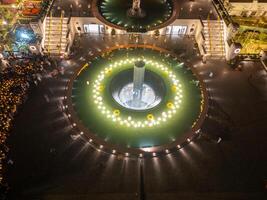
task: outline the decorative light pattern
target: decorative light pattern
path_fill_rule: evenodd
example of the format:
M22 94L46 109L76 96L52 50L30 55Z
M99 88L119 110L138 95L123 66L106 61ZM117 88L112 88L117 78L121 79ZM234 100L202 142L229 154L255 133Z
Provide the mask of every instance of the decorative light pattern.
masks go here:
M122 9L122 12L117 13L119 12L116 10L114 10L114 4L122 4L126 3L126 6L129 1L121 0L102 0L99 5L99 9L100 13L104 19L111 23L126 29L128 28L140 30L153 28L162 24L168 20L169 18L170 20L173 10L173 6L170 0L165 0L157 1L155 2L151 1L152 3L157 5L157 8L159 5L161 10L161 15L160 15L150 12L147 7L144 12L148 13L148 16L150 13L149 23L143 23L148 20L138 20L138 23L137 23L133 21L129 21L127 16L126 13L127 10Z
M112 110L107 107L104 102L103 94L104 88L104 81L106 77L110 76L113 70L117 68L123 67L124 65L133 64L137 61L142 60L139 58L134 58L128 59L121 60L119 62L115 62L104 68L99 74L96 79L93 83L93 96L94 102L102 114L109 119L114 122L118 124L123 126L137 128L152 127L163 123L172 118L179 108L183 98L182 91L182 86L173 71L169 68L160 63L147 59L142 59L145 63L150 65L159 70L167 77L172 85L170 89L173 92L172 99L169 100L164 111L159 114L155 115L151 113L147 115L144 119L136 119L131 116L124 116L120 110L116 109Z

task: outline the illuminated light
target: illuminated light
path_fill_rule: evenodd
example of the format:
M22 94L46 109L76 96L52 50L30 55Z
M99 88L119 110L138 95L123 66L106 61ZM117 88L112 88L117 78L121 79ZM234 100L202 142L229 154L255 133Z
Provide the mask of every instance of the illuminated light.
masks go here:
M104 86L100 85L98 88L98 89L101 93L104 89Z
M174 107L173 103L172 102L168 102L167 105L168 108L173 109Z
M91 83L88 81L86 81L86 84L89 85Z
M182 147L179 145L177 145L177 148L180 149Z
M123 64L128 63L133 63L138 60L141 60L141 58L130 58L132 59L127 58L127 59L115 62L102 70L101 71L96 80L94 80L93 87L93 95L94 102L97 106L97 107L105 117L110 118L113 122L117 122L120 125L128 127L140 128L147 127L151 127L156 125L160 125L161 123L166 122L167 118L172 118L173 116L179 108L179 104L182 102L180 97L182 90L180 89L181 85L177 79L173 72L169 70L161 64L154 62L151 60L145 59L147 63L149 63L153 65L164 73L166 72L169 78L173 83L172 88L175 94L173 102L171 102L166 106L172 109L168 113L162 112L162 115L156 116L151 114L147 115L147 119L140 122L136 120L130 116L123 117L119 117L121 112L118 110L111 111L106 108L102 96L101 98L102 93L101 93L104 89L104 85L103 81L107 75L107 73L112 71L112 68L115 68Z
M148 114L147 117L147 119L151 121L154 120L154 116L152 114Z
M129 155L129 153L126 152L125 155L127 158Z
M155 158L156 154L154 151L152 154Z
M236 54L240 53L241 49L239 48L238 48L234 50L235 55Z
M116 150L112 150L112 153L115 154L116 152Z
M20 34L20 36L21 38L26 39L30 39L30 36L27 34L23 32Z
M115 116L119 116L120 115L120 111L118 110L114 110L113 113Z
M93 140L91 139L89 139L90 144Z
M165 151L168 155L169 151L167 148Z
M71 114L68 114L68 117L71 117Z
M74 128L76 125L76 123L73 123Z
M190 142L190 139L188 137L187 142Z
M81 130L80 135L83 135L85 133L82 131Z
M143 157L143 153L142 155L140 152L139 157Z
M104 148L103 147L103 145L100 145L100 149Z

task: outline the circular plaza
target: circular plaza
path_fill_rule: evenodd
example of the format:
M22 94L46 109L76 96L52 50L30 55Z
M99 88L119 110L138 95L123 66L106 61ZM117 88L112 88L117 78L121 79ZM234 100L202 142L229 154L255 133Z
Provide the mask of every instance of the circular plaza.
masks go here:
M174 148L180 148L187 143L191 142L197 134L206 113L206 92L202 82L193 71L193 69L187 66L174 55L163 49L147 46L139 45L141 46L131 46L108 49L89 61L74 74L68 85L66 98L68 116L74 128L92 145L98 149L110 153L131 156L159 155L163 152L170 151Z

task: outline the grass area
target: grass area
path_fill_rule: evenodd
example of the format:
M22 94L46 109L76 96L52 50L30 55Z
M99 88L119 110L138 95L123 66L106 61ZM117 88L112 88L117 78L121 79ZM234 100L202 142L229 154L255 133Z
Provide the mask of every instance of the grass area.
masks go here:
M90 65L90 66L82 71L74 82L72 99L78 116L87 128L99 137L111 143L123 146L139 148L161 145L171 142L189 131L196 120L199 116L201 109L201 100L202 100L200 88L195 84L196 78L190 70L177 61L172 58L153 50L137 48L128 50L124 49L114 51L105 57L97 57ZM183 97L179 108L172 118L161 124L151 127L130 128L122 125L109 119L104 115L100 111L96 106L93 99L93 83L101 70L111 63L125 58L140 57L141 55L148 59L161 63L173 72L182 85ZM152 114L156 117L160 112L169 110L166 105L173 97L173 93L170 82L167 78L165 74L158 70L152 65L146 65L146 69L150 70L161 76L164 81L167 91L161 103L157 106L151 109L143 111L135 111L129 110L119 105L113 98L110 93L110 82L119 72L134 67L126 64L113 71L111 75L104 80L103 101L106 106L113 110L120 110L120 117L129 116L142 120L146 120L148 114ZM85 83L89 81L89 86Z

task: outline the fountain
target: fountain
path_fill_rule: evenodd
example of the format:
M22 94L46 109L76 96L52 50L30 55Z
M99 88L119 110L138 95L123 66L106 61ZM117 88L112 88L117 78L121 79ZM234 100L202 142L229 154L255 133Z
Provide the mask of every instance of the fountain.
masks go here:
M127 12L128 16L130 17L141 18L145 17L146 14L145 13L141 8L140 4L141 2L141 0L133 0L132 4L132 8L130 8Z
M72 124L81 130L81 134L87 139L97 148L101 148L101 151L130 156L148 155L152 156L165 154L177 149L177 145L185 144L184 138L189 143L195 137L206 115L205 90L202 93L202 81L196 78L195 74L186 67L176 67L181 64L175 56L169 56L169 52L159 51L149 46L144 49L143 45L138 46L134 45L127 47L108 50L109 54L105 57L99 56L90 61L90 67L84 68L80 68L74 76L68 86L66 102L68 106L68 117L72 120ZM194 81L201 81L196 85Z
M146 63L142 60L138 60L134 62L134 67L121 73L113 79L111 86L112 95L116 102L122 106L129 109L134 110L146 110L152 108L156 106L161 102L164 91L164 84L160 78L154 73L150 71L146 71L145 68ZM146 75L146 80L144 79Z
M135 62L134 70L133 81L133 98L131 102L129 103L131 103L133 107L140 107L142 102L142 95L144 79L145 71L145 62L141 61L136 61L138 62Z

